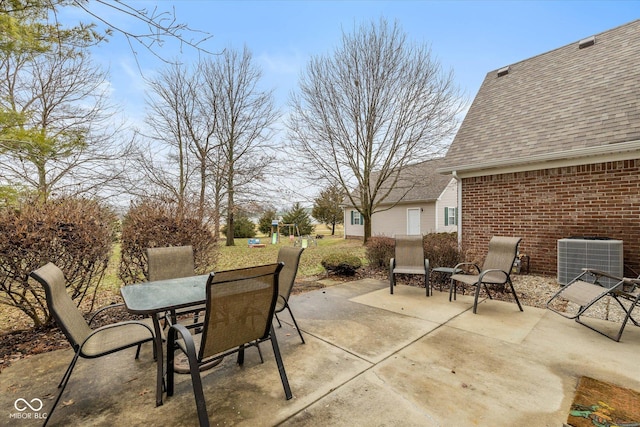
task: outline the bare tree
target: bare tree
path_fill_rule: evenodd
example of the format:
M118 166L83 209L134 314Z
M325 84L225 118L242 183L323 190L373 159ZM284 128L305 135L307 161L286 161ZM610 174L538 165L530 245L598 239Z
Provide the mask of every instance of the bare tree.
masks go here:
M183 65L173 64L162 71L156 79L150 81L151 95L147 100L149 110L147 117L151 139L161 146L167 147L168 151L162 153L166 160L160 166L152 162L159 157L151 152L139 158L145 172L145 180L154 183L166 193L170 194L183 207L188 200L197 200L197 206L201 219L205 217L209 200L208 192L209 180L214 179L218 174L211 159L219 150L214 134L215 117L208 102L209 96L204 90L201 65L193 69ZM212 218L218 218L217 214Z
M193 142L191 135L186 131L187 121L192 119L195 101L189 88L189 80L194 77L184 65L172 65L160 71L158 77L149 81L150 94L147 98L148 111L146 117L146 122L150 131L148 136L157 143L168 148L163 154L166 159L166 167L155 165L159 156L153 154L151 149L147 156L139 157L145 173L145 179L160 188L161 192L170 194L173 199L177 201L179 207L183 207L186 200L188 184L193 173L188 152L189 145Z
M122 172L121 158L128 153L129 147L126 143L118 144L118 127L113 118L116 109L109 105L105 73L92 64L86 53L62 47L42 54L0 52L0 114L0 166L3 171L0 180L4 185L35 190L44 201L54 192L71 195L78 194L97 193L114 184Z
M125 37L129 44L132 52L137 59L137 47L141 47L165 62L169 62L162 54L162 49L169 40L179 43L180 48L192 48L204 53L210 53L201 46L212 36L205 32L192 29L186 24L178 22L174 8L164 10L155 5L151 7L143 6L133 6L134 2L119 0L1 0L0 5L0 50L11 51L34 51L55 50L55 46L79 48L102 42L117 33ZM62 22L58 17L69 8L82 11L91 19L90 23L80 22L72 27ZM131 31L125 26L118 24L116 17L134 19L143 25L141 31Z
M272 91L261 91L258 87L262 72L252 63L252 56L246 46L241 53L232 49L226 49L223 54L213 60L208 60L203 70L203 75L207 89L206 93L210 96L208 103L215 121L214 134L220 148L218 161L222 182L226 190L226 223L227 227L226 246L234 245L234 214L237 209L237 199L247 195L256 183L264 180L264 172L272 159L267 153L267 145L271 132L270 128L278 117L278 113L273 103Z
M299 82L299 92L291 95L291 114L287 123L292 146L307 165L305 169L308 173L316 172L313 178L342 185L349 201L363 216L365 228L364 242L371 236L371 218L394 186L403 167L411 162L431 157L442 149L442 143L456 129L456 116L461 108L459 92L454 85L452 72L443 73L439 64L426 46L410 44L396 23L391 26L383 18L377 23L364 24L352 34L343 33L342 44L329 56L318 56L311 59Z
M278 116L273 106L272 93L260 91L257 86L261 73L251 62L251 54L246 48L242 54L228 48L219 58L203 60L193 69L180 65L171 66L150 83L153 95L149 100L150 110L147 121L152 131L150 135L154 141L155 153L150 151L139 159L146 176L144 182L152 182L179 201L193 200L195 191L202 211L211 203L216 232L220 230L219 217L223 211L226 215L228 228L227 245L233 245L233 216L237 208L237 203L250 201L253 188L264 179L264 171L271 163L265 145L270 135L270 126Z

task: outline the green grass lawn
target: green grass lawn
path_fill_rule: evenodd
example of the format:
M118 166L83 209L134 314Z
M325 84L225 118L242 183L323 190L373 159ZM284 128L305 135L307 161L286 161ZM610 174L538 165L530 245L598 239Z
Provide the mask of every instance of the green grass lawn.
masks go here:
M258 248L249 248L248 239L234 239L235 246L225 246L225 240L220 241L220 254L216 270L224 270L276 262L278 250L284 246L290 246L294 244L284 235L278 244L272 245L269 238L261 238L261 243L266 243L266 247ZM327 255L337 253L346 253L358 256L366 266L365 249L361 240L349 239L345 240L340 236L326 236L321 239L316 239L317 246L313 244L306 248L302 254L298 271L298 277L303 278L325 274L325 271L321 264L321 260Z

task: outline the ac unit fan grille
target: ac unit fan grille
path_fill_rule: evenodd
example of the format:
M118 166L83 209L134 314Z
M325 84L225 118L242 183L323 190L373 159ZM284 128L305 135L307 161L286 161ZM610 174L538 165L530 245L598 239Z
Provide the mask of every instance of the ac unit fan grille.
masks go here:
M623 273L623 241L619 240L603 240L581 239L558 239L558 264L557 268L558 276L558 283L565 285L582 273L582 268L591 268L601 270L615 276L622 277ZM615 285L616 281L611 279L602 279L601 284L609 287Z

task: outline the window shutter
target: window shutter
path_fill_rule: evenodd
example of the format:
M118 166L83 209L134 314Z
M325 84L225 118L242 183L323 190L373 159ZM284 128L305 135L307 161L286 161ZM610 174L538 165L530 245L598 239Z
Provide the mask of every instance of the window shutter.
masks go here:
M350 222L352 226L354 223L354 212L352 209L350 212L351 220L351 222Z
M455 225L458 225L458 207L456 207L455 210Z
M447 226L449 225L448 208L449 207L445 207L444 210L444 225Z

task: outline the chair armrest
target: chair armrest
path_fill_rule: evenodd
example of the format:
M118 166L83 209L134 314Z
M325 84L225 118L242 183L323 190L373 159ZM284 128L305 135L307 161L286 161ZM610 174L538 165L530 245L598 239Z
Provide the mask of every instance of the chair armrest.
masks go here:
M106 325L96 329L92 330L84 340L80 346L81 349L87 341L92 337L97 334L108 329L112 329L127 325L139 325L143 327L149 331L150 335L150 340L153 340L155 336L154 332L148 325L144 323L139 321L132 320L130 321L124 321L116 323Z
M483 281L484 276L488 273L498 272L504 274L505 276L505 283L509 277L509 273L499 269L489 269L487 270L481 271L479 275L478 281L481 282Z
M590 268L582 268L582 271L591 274L597 278L600 277L604 277L612 279L619 281L621 281L624 279L622 277L616 276L601 270Z
M168 333L167 346L167 356L169 360L169 352L173 352L175 349L180 347L175 344L178 333L182 337L184 344L184 349L190 364L193 362L197 363L195 343L191 334L185 326L180 324L175 324L170 326ZM167 367L173 369L172 365ZM173 360L173 355L170 359Z
M469 262L463 262L455 265L453 270L454 272L462 267L467 266L467 267L470 266L476 269L478 274L482 273L480 268L477 264Z
M96 316L102 312L107 310L109 309L116 308L122 306L124 306L124 303L115 303L117 304L112 304L101 308L96 311L91 317L88 322L90 326Z

